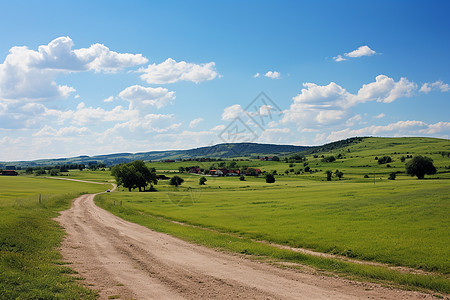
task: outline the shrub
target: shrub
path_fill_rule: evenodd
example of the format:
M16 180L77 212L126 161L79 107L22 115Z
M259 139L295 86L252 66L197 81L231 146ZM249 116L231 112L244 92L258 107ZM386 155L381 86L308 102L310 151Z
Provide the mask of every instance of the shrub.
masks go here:
M199 180L199 185L205 185L205 182L208 180L204 177L201 177Z
M364 178L368 178L370 177L366 174L365 173Z
M268 173L268 174L265 175L266 184L267 183L273 183L275 182L275 178L273 174Z
M396 178L396 173L394 172L390 174L388 178L390 180L395 180Z
M384 156L378 159L378 164L383 164L392 162L392 160L390 156Z
M240 177L240 181L245 181L245 179L246 181L245 176L241 175Z

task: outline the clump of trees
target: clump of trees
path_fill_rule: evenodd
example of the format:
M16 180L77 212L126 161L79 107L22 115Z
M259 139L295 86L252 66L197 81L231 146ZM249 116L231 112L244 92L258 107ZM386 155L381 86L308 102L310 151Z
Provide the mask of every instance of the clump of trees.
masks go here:
M389 156L384 156L378 159L378 164L384 164L392 162L392 158Z
M121 164L114 166L111 170L111 174L115 179L118 185L120 185L126 188L130 191L135 188L138 188L140 192L145 189L148 184L151 185L150 189L154 191L153 184L157 185L157 181L155 169L149 169L142 160L138 160L125 164Z
M434 165L433 166L433 161L431 158L423 156L418 155L413 158L407 163L406 164L406 173L412 176L417 176L418 179L423 179L425 174L426 175L431 175L436 173L437 171Z
M322 162L332 162L336 160L337 159L333 156L326 156L328 157L324 157L322 160Z
M175 185L173 186L177 187L183 183L184 181L185 180L180 177L175 175L175 176L172 177L169 182L170 185Z
M340 181L343 176L345 174L337 169L335 172L335 176L339 178Z

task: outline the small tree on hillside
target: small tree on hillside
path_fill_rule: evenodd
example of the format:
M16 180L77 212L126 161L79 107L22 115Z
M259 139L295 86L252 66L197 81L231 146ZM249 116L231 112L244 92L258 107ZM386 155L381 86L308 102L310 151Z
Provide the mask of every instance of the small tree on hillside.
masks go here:
M275 178L273 174L269 173L268 172L265 176L266 183L273 183L275 182Z
M332 172L330 171L326 171L327 181L331 181L332 177Z
M240 181L245 181L246 180L244 175L241 175L240 177Z
M418 155L411 159L406 165L406 173L412 176L417 176L418 179L423 179L425 174L430 175L435 174L437 171L434 165L433 166L433 161L431 158Z
M335 176L339 178L340 181L342 177L343 177L344 173L338 170L335 171Z
M205 185L205 182L208 180L204 177L201 177L199 180L199 185Z
M185 180L178 176L174 176L170 179L169 184L171 185L175 185L173 186L177 187L183 183L184 181Z

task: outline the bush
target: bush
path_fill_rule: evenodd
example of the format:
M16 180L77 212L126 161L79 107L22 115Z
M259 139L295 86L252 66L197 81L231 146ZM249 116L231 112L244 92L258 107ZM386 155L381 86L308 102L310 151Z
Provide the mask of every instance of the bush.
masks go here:
M390 180L395 180L396 178L396 173L394 172L390 174L388 178Z
M273 183L275 182L275 178L273 174L268 173L268 174L265 175L266 184L267 183Z
M326 156L328 157L324 157L322 160L322 162L332 162L336 160L337 159L333 156Z
M390 156L384 156L378 159L378 164L383 164L392 162L392 160Z
M240 177L240 181L245 181L245 179L246 181L245 176L241 175Z
M364 178L368 178L370 177L366 174L365 173Z
M205 185L205 182L208 180L204 177L201 177L199 180L199 185Z

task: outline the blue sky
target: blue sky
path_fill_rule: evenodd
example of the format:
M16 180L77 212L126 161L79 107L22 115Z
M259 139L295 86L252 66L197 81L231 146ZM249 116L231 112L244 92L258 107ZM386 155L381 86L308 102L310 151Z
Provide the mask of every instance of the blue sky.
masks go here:
M450 87L450 26L449 1L164 1L1 1L0 29L0 161L24 160L113 153L190 148L225 142L248 141L266 143L316 145L353 136L425 136L448 138L450 133L449 107Z

